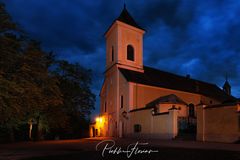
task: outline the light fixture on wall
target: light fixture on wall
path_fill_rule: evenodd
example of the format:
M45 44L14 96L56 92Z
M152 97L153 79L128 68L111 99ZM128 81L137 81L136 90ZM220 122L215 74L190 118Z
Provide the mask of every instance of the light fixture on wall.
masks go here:
M128 119L127 114L127 113L128 112L124 111L123 110L122 115L125 119Z
M95 119L95 120L98 125L103 125L103 124L105 121L104 117L100 117L100 116Z
M152 108L151 113L153 116L157 113L156 112L155 108Z

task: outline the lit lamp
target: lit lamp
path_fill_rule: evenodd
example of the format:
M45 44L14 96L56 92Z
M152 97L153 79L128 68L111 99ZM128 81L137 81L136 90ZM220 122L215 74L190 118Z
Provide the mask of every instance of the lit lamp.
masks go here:
M100 118L98 117L95 119L97 123L98 121L99 123Z
M151 113L154 117L156 110L155 112L155 108L154 107L151 111Z
M104 118L102 117L98 117L95 119L97 124L102 124L104 122Z
M101 116L99 119L100 124L101 123L103 123L103 118Z

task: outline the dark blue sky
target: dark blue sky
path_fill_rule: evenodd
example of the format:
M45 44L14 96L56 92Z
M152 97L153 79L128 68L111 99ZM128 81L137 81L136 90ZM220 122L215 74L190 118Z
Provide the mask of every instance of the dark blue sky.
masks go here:
M152 67L182 75L190 74L192 78L198 79L216 84L221 88L225 80L225 75L228 74L230 84L232 85L232 95L240 97L240 19L240 0L208 0L210 1L199 0L126 0L128 10L138 23L141 26L147 30L144 41L144 64ZM93 70L94 75L92 88L97 97L103 81L103 73L105 65L105 40L103 34L112 22L120 13L123 8L123 0L115 1L117 0L0 0L0 2L4 2L14 21L18 23L31 37L42 42L42 46L48 51L54 51L59 58L68 60L72 62L78 62L84 66ZM95 107L99 110L99 98Z

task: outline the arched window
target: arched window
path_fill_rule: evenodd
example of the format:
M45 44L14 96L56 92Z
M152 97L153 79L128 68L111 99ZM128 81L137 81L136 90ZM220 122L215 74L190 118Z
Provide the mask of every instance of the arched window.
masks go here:
M134 49L132 45L128 45L127 48L127 60L129 60L134 61Z
M114 61L114 47L112 45L112 49L111 52L112 50L111 54L112 58L112 61Z
M190 103L192 104L189 104L189 117L194 117L195 115L195 113L194 104Z

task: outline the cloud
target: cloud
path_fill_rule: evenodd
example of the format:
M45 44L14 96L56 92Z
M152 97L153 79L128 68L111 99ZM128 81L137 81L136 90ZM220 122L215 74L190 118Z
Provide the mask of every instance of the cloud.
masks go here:
M142 0L136 1L127 1L127 8L139 25L147 30L144 41L144 64L150 66L182 75L191 74L191 77L217 84L220 88L224 82L225 75L228 74L234 95L240 97L240 63L238 62L240 57L240 23L239 19L240 11L240 1L232 0L213 0L209 1L195 0L150 0L146 1ZM105 69L105 40L103 35L106 30L113 21L120 13L123 7L123 1L101 0L88 1L70 0L43 0L39 1L33 0L4 0L8 10L13 17L14 21L18 23L34 38L42 42L45 49L55 51L59 58L66 59L72 62L78 62L94 71L94 81L93 89L96 94L100 90L103 79L103 73Z

